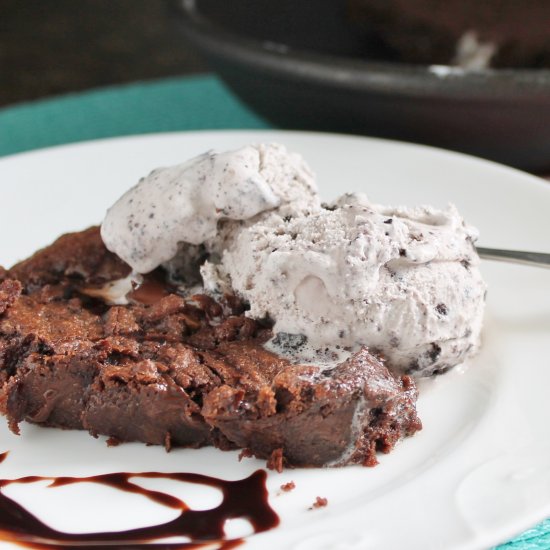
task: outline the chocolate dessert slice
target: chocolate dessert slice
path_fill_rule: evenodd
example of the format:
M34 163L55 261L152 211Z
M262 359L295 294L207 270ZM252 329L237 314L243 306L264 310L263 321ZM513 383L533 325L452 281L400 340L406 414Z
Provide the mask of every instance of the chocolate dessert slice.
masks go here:
M375 465L377 451L389 452L398 440L414 433L421 427L415 408L417 393L411 377L391 375L381 360L364 348L345 360L326 366L297 364L266 349L264 345L272 336L269 325L245 317L245 305L229 295L217 301L204 294L180 295L178 289L149 281L130 295L127 305L110 305L100 297L105 284L125 278L131 269L103 246L97 227L82 232L66 235L8 271L0 269L0 409L16 434L21 420L58 428L86 429L93 435L108 435L111 443L133 441L171 446L198 447L210 444L222 449L242 448L258 457L269 459L270 466L338 466L348 464ZM160 269L154 276L164 277Z

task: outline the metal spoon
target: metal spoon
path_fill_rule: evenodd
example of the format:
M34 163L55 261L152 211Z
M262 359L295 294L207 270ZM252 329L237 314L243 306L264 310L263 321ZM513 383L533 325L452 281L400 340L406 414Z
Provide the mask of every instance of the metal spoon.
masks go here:
M526 265L550 268L550 253L544 253L508 250L496 249L481 247L476 247L478 253L481 258L492 260L523 264Z

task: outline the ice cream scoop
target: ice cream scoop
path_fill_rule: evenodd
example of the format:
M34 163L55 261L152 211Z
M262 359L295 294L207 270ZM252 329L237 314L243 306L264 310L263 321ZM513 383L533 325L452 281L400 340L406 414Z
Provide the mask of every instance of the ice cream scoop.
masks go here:
M370 203L364 195L344 195L338 201L311 215L286 220L274 214L240 232L224 252L220 266L202 268L206 286L215 287L214 277L219 277L250 304L249 316L274 319L274 332L305 335L313 348L337 344L344 347L368 346L386 357L389 368L424 375L441 372L462 361L478 348L484 307L485 286L478 268L479 259L473 244L477 236L476 231L466 225L453 205L442 211L431 207L409 208L391 208Z
M283 212L300 211L318 206L317 191L311 171L299 155L287 152L283 146L272 144L247 146L237 150L222 153L208 152L180 165L154 170L120 198L108 212L102 225L101 234L105 245L139 273L147 273L176 256L179 244L200 245L210 241L210 247L216 248L215 240L220 235L217 222L249 220L263 212L278 208Z

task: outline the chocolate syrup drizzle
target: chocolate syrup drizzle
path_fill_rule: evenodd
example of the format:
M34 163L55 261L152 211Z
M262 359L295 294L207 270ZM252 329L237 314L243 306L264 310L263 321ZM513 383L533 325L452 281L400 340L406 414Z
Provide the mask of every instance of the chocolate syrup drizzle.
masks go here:
M31 476L15 479L0 479L0 540L15 543L28 548L43 549L58 549L75 548L87 550L117 547L126 549L139 548L171 550L182 549L199 549L216 545L221 550L228 550L241 544L245 539L225 539L224 524L229 519L241 518L249 521L255 533L266 531L278 525L279 519L268 503L268 493L265 485L266 471L258 470L247 478L235 481L227 481L199 474L185 473L159 473L155 472L135 473L120 472L82 478L72 477L49 477ZM180 516L166 523L116 532L101 532L81 534L64 533L49 527L19 504L2 493L1 489L7 485L31 483L50 479L50 487L58 487L71 484L87 482L98 483L120 490L145 496L158 504L180 510ZM132 482L133 477L169 479L203 485L220 489L223 494L223 500L217 507L207 510L192 510L182 501L166 493L146 489ZM190 542L178 543L162 541L171 537L188 537ZM6 458L7 452L0 456L0 463Z

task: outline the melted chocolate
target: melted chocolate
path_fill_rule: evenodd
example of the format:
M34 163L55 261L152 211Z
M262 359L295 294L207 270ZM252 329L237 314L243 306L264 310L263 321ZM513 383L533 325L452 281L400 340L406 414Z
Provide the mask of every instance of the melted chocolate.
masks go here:
M146 305L153 305L165 297L178 292L178 287L167 280L166 273L159 269L151 273L142 276L142 282L138 283L134 281L131 282L133 288L125 296L130 302L139 303ZM112 281L101 286L87 286L75 289L81 295L93 298L102 303L110 304L112 299L112 285L119 281ZM122 297L122 295L116 297Z
M278 526L279 519L268 503L268 494L265 485L266 471L258 470L247 478L235 481L227 481L199 474L183 473L113 473L83 478L67 477L48 477L30 476L17 479L0 479L0 540L15 543L28 548L45 549L65 549L69 547L77 547L84 550L116 547L128 549L141 547L146 544L146 548L170 550L183 549L198 549L217 544L219 549L228 550L242 543L244 539L224 539L224 523L230 519L240 518L249 520L256 534ZM145 496L155 502L182 511L178 517L167 523L123 531L76 534L65 533L49 527L19 504L2 493L1 488L11 484L32 483L44 480L51 480L50 488L85 482L100 483L120 490ZM218 506L209 510L192 510L182 501L166 493L146 489L132 482L133 477L170 479L204 485L220 489L223 494L223 500ZM171 537L187 537L192 542L180 543L162 543L163 539ZM0 461L6 458L6 452L0 456Z
M7 457L9 453L9 451L7 451L5 452L0 454L0 463L2 463Z
M157 270L156 271L143 276L143 282L137 286L132 291L127 294L127 298L132 301L141 303L145 305L152 305L159 301L170 294L176 293L177 287L166 281L165 274Z

